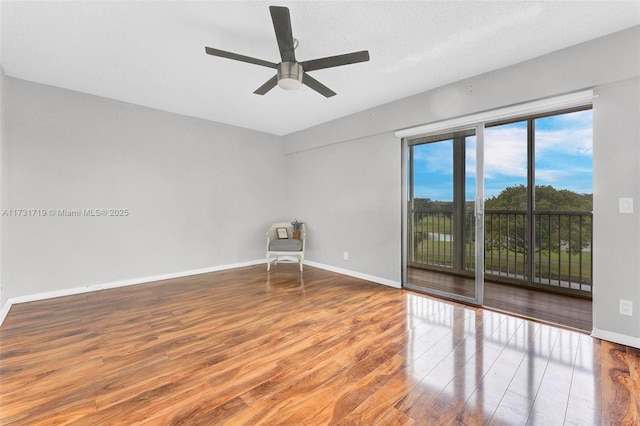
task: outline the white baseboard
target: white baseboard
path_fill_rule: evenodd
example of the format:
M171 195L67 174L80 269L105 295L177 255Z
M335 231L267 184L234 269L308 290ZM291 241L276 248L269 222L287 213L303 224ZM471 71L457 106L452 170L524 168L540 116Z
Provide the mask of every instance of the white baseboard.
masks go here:
M640 338L626 335L614 332L593 328L591 336L597 338L613 342L636 348L640 348Z
M396 288L401 288L401 284L399 281L395 281L349 270L332 266L310 261L305 260L304 264L310 266L353 277Z
M9 298L0 311L0 327L13 304L23 303L65 296L78 294L107 289L158 281L195 275L249 266L266 263L265 259L233 264L223 265L173 273L116 281L96 284L73 288Z
M11 301L9 298L5 303L0 310L0 326L1 326L9 311L12 305Z

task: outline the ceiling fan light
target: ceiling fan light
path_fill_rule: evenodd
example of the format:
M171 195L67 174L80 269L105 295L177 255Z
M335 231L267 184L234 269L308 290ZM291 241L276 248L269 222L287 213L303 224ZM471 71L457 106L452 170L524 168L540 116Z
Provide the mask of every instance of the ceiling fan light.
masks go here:
M281 89L289 90L297 90L302 86L303 70L299 63L291 62L283 62L278 65L277 75L278 85Z
M278 86L283 89L288 90L299 90L302 84L298 79L288 78L281 78L278 82Z

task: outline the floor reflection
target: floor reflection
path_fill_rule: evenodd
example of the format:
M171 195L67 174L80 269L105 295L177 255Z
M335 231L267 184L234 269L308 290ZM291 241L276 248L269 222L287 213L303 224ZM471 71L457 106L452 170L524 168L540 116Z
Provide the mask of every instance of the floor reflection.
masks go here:
M465 423L490 419L501 424L562 424L568 414L586 424L599 424L600 414L594 403L598 396L595 384L598 362L594 357L594 339L584 334L510 316L500 313L438 300L423 295L406 292L408 340L406 351L407 370L417 384L400 403L398 407L427 422L461 421ZM439 410L430 409L435 403Z
M512 312L525 317L535 318L552 323L561 324L589 332L592 330L592 303L589 299L531 289L520 286L496 283L487 280L484 284L484 291L483 302L485 306L505 312ZM429 289L473 298L475 286L475 278L455 276L445 273L410 267L407 271L408 275L407 279L409 283L425 290Z
M304 272L299 271L298 266L291 264L277 264L272 266L270 271L267 272L266 285L266 290L269 297L275 296L281 294L291 295L298 294L304 297L306 293L304 281Z

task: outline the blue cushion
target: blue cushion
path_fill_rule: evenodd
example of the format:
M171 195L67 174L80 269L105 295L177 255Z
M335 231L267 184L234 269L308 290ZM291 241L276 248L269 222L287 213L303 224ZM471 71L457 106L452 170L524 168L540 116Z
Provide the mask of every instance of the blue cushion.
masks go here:
M302 251L302 241L295 239L278 239L280 240L275 240L270 243L270 251Z

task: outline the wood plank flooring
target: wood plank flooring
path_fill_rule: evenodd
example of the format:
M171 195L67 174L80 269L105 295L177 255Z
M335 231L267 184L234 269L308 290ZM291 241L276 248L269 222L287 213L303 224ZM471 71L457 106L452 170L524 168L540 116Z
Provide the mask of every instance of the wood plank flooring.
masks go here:
M484 306L490 308L512 313L526 317L574 328L588 332L592 331L592 301L588 299L562 294L530 289L524 287L486 281L484 288ZM410 267L408 271L408 280L415 285L447 292L451 292L469 297L475 297L475 282L473 278L450 275L445 273Z
M639 424L640 350L591 338L585 334L495 312L452 303L410 291L394 289L310 267L300 274L295 265L278 264L269 274L263 265L15 305L0 328L0 425L328 425L431 425L435 424L548 425Z

